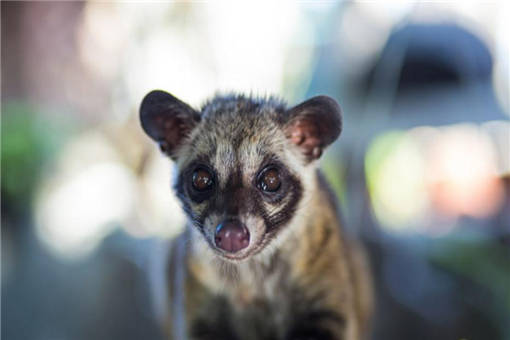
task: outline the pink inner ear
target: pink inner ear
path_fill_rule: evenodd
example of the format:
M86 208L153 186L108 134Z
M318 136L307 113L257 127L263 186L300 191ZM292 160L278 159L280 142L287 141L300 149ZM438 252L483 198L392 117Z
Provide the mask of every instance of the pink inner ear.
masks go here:
M300 147L305 155L310 158L316 159L320 157L322 153L321 141L319 137L319 130L317 126L311 121L306 119L302 119L296 121L290 125L287 129L287 136L292 143Z
M190 128L186 125L182 123L178 117L169 117L166 115L159 115L155 117L155 124L160 127L162 136L163 139L159 141L159 145L161 150L166 153L172 156L176 149L182 141L182 138L189 132Z

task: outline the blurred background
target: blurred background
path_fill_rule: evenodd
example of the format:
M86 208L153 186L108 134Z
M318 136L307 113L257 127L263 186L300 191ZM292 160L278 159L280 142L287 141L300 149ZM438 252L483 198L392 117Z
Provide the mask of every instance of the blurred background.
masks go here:
M172 166L141 131L137 117L140 100L150 89L164 89L196 107L218 90L281 95L292 105L318 93L336 97L344 110L344 131L321 163L340 200L346 227L366 243L373 267L377 298L373 339L510 340L510 154L509 87L510 5L506 2L345 2L341 1L260 3L179 1L171 3L57 2L1 2L1 79L2 83L1 172L1 302L2 339L163 339L153 312L162 302L151 298L150 276L161 262L165 241L180 232L184 217L170 187Z

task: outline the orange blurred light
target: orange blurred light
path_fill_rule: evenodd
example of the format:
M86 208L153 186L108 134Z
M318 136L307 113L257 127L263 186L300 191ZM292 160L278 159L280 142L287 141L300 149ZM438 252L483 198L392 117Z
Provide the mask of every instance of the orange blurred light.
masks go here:
M503 202L504 195L502 183L497 174L496 162L492 146L488 137L475 128L468 126L457 126L445 130L433 143L429 151L429 168L427 172L426 180L432 203L436 209L447 215L455 217L461 215L466 215L481 218L490 216L498 210Z

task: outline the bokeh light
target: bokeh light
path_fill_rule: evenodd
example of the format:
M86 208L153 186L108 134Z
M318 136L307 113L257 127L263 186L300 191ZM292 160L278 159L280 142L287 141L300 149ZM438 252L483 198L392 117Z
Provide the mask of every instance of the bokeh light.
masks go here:
M126 215L134 209L134 194L132 184L133 183L130 172L119 165L105 162L101 164L93 165L76 174L68 181L60 182L56 184L53 191L46 194L42 192L37 212L38 217L37 234L48 247L58 255L65 259L79 257L88 254L98 246L103 237L109 234L114 227L123 221Z
M402 132L390 132L375 139L366 156L366 167L367 179L373 203L374 212L384 225L394 229L411 228L419 224L424 218L428 202L428 197L425 190L424 175L425 169L424 160L414 140Z
M503 188L497 173L497 165L495 152L488 136L484 134L476 126L462 125L447 129L435 139L430 147L429 164L427 174L427 183L432 194L431 198L437 209L446 214L452 216L467 215L475 217L487 217L495 213L500 207L503 202Z
M483 128L479 126L464 124L440 127L418 127L405 131L397 131L387 132L375 138L367 152L365 162L366 174L374 212L379 221L389 230L409 232L421 232L433 235L443 235L455 227L457 217L470 216L476 218L488 218L500 210L504 200L504 189L500 176L509 171L508 159L510 123L502 121L486 122Z

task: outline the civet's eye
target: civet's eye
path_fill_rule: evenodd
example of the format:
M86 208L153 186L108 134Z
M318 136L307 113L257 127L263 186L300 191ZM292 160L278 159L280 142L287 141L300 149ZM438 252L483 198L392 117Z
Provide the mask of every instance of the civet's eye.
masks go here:
M261 172L258 178L257 184L260 189L266 192L274 192L278 190L281 186L281 182L280 175L278 169L272 167L268 167Z
M202 168L198 168L193 172L192 179L192 184L194 189L198 191L206 191L212 188L214 182L213 179L213 175L206 169Z

